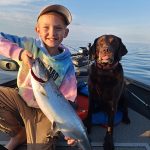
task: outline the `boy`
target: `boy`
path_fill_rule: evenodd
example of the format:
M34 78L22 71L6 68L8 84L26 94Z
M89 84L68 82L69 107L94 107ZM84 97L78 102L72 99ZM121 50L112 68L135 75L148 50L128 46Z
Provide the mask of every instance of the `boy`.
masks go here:
M75 74L73 65L70 57L70 53L68 49L64 47L61 43L64 40L62 39L67 37L69 30L67 27L70 23L72 19L71 14L68 9L63 6L59 5L49 5L42 10L38 16L36 25L35 30L39 38L35 39L24 37L22 38L15 36L7 34L1 33L0 42L0 54L15 60L20 66L17 79L18 90L5 87L0 87L0 130L8 133L11 137L9 142L5 147L10 150L12 150L19 145L23 143L27 140L27 145L28 149L37 150L54 150L53 138L50 136L53 131L50 122L41 111L38 106L34 98L30 80L29 69L31 68L32 62L38 56L45 64L53 78L56 84L67 100L74 102L76 97L77 91ZM68 140L68 144L74 144L75 140L74 140L67 137L64 139ZM20 115L24 123L25 128L21 126Z

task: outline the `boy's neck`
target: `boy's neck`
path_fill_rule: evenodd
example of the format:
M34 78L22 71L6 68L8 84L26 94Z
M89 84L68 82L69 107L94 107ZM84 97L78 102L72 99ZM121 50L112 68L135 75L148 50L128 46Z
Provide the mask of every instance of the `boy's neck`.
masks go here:
M52 49L47 49L48 53L52 56L58 55L59 54L63 52L64 51L60 48L54 49L56 48L50 48Z

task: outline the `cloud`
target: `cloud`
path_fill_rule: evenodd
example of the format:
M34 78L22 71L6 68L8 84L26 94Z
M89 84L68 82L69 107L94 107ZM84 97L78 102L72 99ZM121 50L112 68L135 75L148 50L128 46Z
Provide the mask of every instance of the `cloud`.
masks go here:
M24 22L29 23L33 22L33 16L30 14L25 13L21 12L17 13L17 12L6 13L4 12L0 12L0 15L1 21L10 21L14 22L12 21L19 22ZM11 14L11 18L10 16Z
M34 2L34 1L38 2L39 0L11 0L13 1L5 0L0 0L0 14L1 22L9 22L13 21L13 24L17 23L15 22L19 22L28 23L33 22L33 20L36 16L35 17L35 12L32 10L37 10L37 6L33 4Z
M28 3L32 1L30 0L14 0L10 1L6 0L1 0L0 3L0 5L17 5L25 3Z
M0 0L0 5L8 5L6 6L11 5L27 5L27 4L40 1L41 0Z

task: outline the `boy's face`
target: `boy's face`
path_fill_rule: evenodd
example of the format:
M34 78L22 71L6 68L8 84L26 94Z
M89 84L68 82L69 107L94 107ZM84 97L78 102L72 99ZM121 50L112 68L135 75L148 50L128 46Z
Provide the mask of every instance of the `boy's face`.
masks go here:
M60 15L56 13L47 13L49 14L45 14L41 16L40 17L37 23L36 30L37 33L44 43L47 49L48 49L52 48L57 49L60 44L63 40L63 38L66 38L68 34L69 30L65 24L64 18Z

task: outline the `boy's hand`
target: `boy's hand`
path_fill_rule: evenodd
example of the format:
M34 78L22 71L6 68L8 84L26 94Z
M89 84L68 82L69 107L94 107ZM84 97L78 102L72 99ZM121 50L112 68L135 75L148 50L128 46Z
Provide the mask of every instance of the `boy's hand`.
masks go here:
M28 50L24 50L21 55L21 59L24 63L25 64L30 68L32 67L33 58L33 54L29 51Z
M67 144L69 145L73 145L72 146L76 144L77 142L78 141L69 137L65 137L65 140L67 140Z

